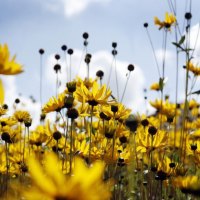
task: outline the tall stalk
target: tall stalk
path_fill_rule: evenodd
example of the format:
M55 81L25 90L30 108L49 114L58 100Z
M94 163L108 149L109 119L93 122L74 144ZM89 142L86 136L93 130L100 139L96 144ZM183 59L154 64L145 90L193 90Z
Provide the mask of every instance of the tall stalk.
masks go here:
M71 119L70 135L70 176L72 173L72 169L73 155L73 131L74 119Z
M93 125L92 127L93 119L93 106L91 106L91 110L90 117L91 121L90 122L90 126L89 141L89 160L88 161L90 165L91 163L91 153L92 139L92 135Z

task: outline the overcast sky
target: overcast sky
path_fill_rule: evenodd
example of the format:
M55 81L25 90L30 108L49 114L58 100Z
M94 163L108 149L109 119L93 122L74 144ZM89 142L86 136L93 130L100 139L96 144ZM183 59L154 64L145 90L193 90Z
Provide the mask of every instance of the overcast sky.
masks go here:
M120 96L122 95L126 79L127 67L130 63L134 64L136 69L132 74L127 87L127 93L125 94L124 103L135 111L140 111L144 112L143 89L150 87L151 83L155 82L159 79L151 47L145 30L143 26L144 22L149 22L149 30L159 63L161 68L162 54L162 33L154 24L153 19L155 15L163 19L166 11L170 12L167 1L159 0L41 0L8 0L0 2L0 44L8 43L12 55L17 53L17 61L23 64L24 68L24 73L15 77L4 77L4 81L6 86L10 92L7 92L7 101L13 101L12 99L20 93L26 97L32 95L39 101L39 72L40 62L38 50L42 47L45 51L43 62L44 79L43 82L43 101L45 102L53 95L55 95L55 75L53 71L53 67L55 63L54 55L57 53L61 55L62 73L60 78L64 86L66 79L66 71L61 47L64 43L75 52L72 58L73 76L75 76L81 61L79 74L83 75L86 68L85 64L81 60L83 45L82 32L89 32L89 39L88 52L92 54L91 73L93 77L98 69L103 69L105 73L105 78L104 83L107 83L108 74L112 62L111 45L113 41L118 43L117 49L118 53L116 62ZM168 76L168 82L166 86L165 92L170 95L173 101L175 90L175 57L173 45L170 43L174 41L174 31L168 35L166 70L166 76ZM200 15L199 16L200 0L194 0L192 4L192 11L193 15L192 22L193 30L192 34L193 42L197 34ZM185 11L188 11L186 0L176 0L177 4L178 18L182 27ZM181 59L180 64L180 98L183 93L184 81L184 71L181 67L185 64ZM114 68L110 85L116 95L116 86ZM154 91L148 91L149 100L159 97ZM196 55L200 54L200 39L197 45Z

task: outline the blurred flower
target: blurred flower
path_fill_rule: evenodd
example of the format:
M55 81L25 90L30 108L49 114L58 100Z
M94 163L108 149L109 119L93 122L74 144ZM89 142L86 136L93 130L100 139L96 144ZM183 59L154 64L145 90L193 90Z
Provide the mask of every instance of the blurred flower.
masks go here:
M160 86L159 83L153 83L150 87L151 90L159 91L160 90Z
M29 121L31 117L30 118L30 114L26 111L18 110L19 111L15 111L14 115L15 119L19 122L24 122Z
M168 100L164 101L156 99L154 102L150 101L151 106L153 106L159 113L167 116L168 117L174 117L175 115L176 109L176 105L174 103L170 103ZM176 113L179 114L179 112Z
M0 104L3 104L4 102L4 89L3 84L1 78L0 81Z
M3 45L5 46L1 45L0 46L0 74L9 75L13 75L18 74L22 72L23 72L22 66L19 64L15 62L15 60L16 56L15 56L12 58L10 58L10 55L9 50L7 44Z
M1 106L0 104L0 116L2 116L6 114L8 110L7 105L5 108L5 105L3 105Z
M181 189L182 192L191 194L198 195L199 197L200 185L199 177L195 175L189 175L191 176L187 176L183 177L184 176L175 177L172 181L173 185L178 188Z
M109 199L110 193L107 186L102 182L101 177L103 173L104 165L100 162L95 163L89 168L85 165L83 161L79 159L76 159L72 177L63 175L63 174L59 167L58 162L58 158L54 154L50 153L50 154L46 156L44 167L42 167L39 161L34 158L30 158L28 163L29 167L30 174L33 181L33 185L30 190L25 192L25 197L30 200L30 199L37 200L41 199L54 200L60 199L89 200L104 200Z
M199 76L200 74L200 66L196 65L190 61L191 62L188 62L186 66L188 70L194 74L194 76Z
M159 26L159 30L163 28L165 28L169 30L170 30L170 28L174 23L175 25L176 19L176 18L172 13L170 14L167 12L166 12L164 21L161 21L157 18L159 17L154 17L154 21L155 25L158 25Z

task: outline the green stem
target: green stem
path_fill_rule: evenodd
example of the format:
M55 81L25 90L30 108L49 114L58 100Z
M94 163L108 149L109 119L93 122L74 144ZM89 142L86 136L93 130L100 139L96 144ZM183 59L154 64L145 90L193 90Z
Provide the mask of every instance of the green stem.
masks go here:
M9 170L9 166L8 153L9 155L8 148L8 144L9 143L5 142L6 154L6 172L8 177Z
M89 142L89 162L88 160L89 164L91 164L91 152L92 138L92 130L93 116L93 106L91 106L91 115L90 128Z
M72 165L73 157L72 153L73 153L72 149L73 143L73 124L74 120L72 118L71 120L70 135L70 176L72 172Z
M23 162L24 164L25 157L25 153L26 139L26 127L25 129L24 138L23 151Z

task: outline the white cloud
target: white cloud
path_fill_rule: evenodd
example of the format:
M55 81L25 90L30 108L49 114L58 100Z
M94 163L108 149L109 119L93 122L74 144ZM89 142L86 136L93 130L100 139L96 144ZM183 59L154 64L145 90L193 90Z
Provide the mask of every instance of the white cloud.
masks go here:
M46 8L47 9L52 12L57 12L64 9L64 14L65 12L66 17L70 17L81 14L83 12L92 4L95 3L103 4L107 3L112 0L53 0L47 1L47 0L42 2Z
M90 4L95 3L99 3L101 4L109 2L111 0L62 0L64 4L65 9L65 13L67 17L71 17L71 16L80 14L82 12L87 9Z
M32 123L31 129L33 129L37 125L39 124L40 114L40 104L36 102L33 103L32 99L24 96L19 95L18 90L16 83L16 77L14 76L3 76L2 79L5 92L5 101L4 101L9 107L9 111L8 115L11 116L14 111L14 105L13 107L16 98L18 98L20 99L20 103L18 104L17 105L16 109L25 110L29 112L33 120Z
M14 76L3 76L2 79L5 92L5 103L9 105L12 105L16 97L18 96L17 91L16 83L15 78Z
M123 102L127 106L132 109L134 113L138 111L143 112L145 111L144 104L143 90L145 81L144 76L139 66L135 65L135 70L131 74L127 87ZM96 71L100 70L104 71L103 85L108 83L108 78L111 65L113 58L109 52L105 51L100 51L93 54L90 65L90 77L96 78ZM80 62L82 55L82 51L75 49L71 60L72 78L75 78L77 75L85 79L87 72L87 67L84 61ZM128 72L127 67L130 63L126 61L121 61L117 59L116 62L116 66L117 76L119 88L119 99L121 99L127 78L126 76ZM47 59L47 63L45 69L46 78L51 86L53 92L52 95L55 95L55 91L56 75L53 68L56 62L53 55L52 55ZM63 60L59 62L62 65L61 74L59 74L59 78L62 83L60 91L63 90L67 81L67 71L65 62ZM110 81L110 85L109 85L113 92L113 94L116 98L117 96L116 78L114 64L112 70ZM49 70L50 67L53 70ZM68 64L69 67L69 61Z
M166 49L165 53L164 50L162 49L157 49L155 52L157 60L160 66L161 66L163 61L164 55L165 54L165 60L166 62L174 60L175 54L171 51Z
M198 63L200 60L200 24L198 24L194 25L191 29L190 38L190 46L193 50L195 47L194 56L195 59Z

